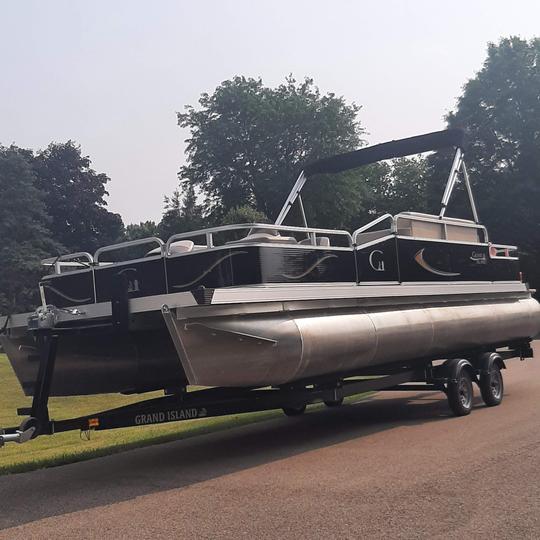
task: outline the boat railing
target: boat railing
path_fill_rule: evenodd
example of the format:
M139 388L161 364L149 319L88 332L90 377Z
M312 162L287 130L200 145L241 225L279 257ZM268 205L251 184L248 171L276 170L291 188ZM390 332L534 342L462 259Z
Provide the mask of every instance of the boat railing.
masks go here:
M211 248L215 247L214 235L233 231L244 230L250 231L255 229L259 232L263 231L276 232L291 232L305 234L311 245L317 246L317 236L327 235L330 236L340 236L345 237L349 247L353 246L353 240L351 234L347 231L343 230L306 227L285 226L272 224L250 223L242 223L215 227L182 233L175 234L169 238L165 245L165 256L171 255L171 245L175 242L184 239L188 239L205 236L205 248ZM237 243L241 243L242 239L238 239Z
M78 268L78 269L94 265L94 258L89 252L74 252L76 253L67 254L49 258L42 260L41 263L43 266L54 267L56 273L60 274L62 272L62 268ZM80 260L84 258L84 261Z
M422 238L424 236L416 234L412 231L405 234L400 230L400 223L405 222L415 223L420 222L431 223L436 228L437 234L432 237L442 241L455 241L464 240L463 233L459 233L456 238L456 230L470 230L466 235L471 237L468 241L472 243L481 243L486 244L490 241L486 227L476 222L460 218L444 217L421 213L413 212L401 212L394 217L396 230L398 235L409 236L416 238ZM432 234L436 233L434 228Z
M489 254L491 259L517 260L519 259L515 252L519 251L517 246L501 244L497 244L489 243Z
M157 237L149 237L145 238L139 239L118 243L102 247L97 250L94 255L94 264L99 266L99 257L103 254L109 252L131 248L147 244L156 244L159 246L161 253L159 254L163 255L164 251L164 247L165 243L161 239Z
M271 224L253 223L245 223L221 226L174 234L165 242L157 237L150 237L117 243L99 248L93 255L87 252L79 252L46 259L41 261L44 266L53 266L56 274L62 273L62 268L80 269L87 267L93 267L114 264L114 262L103 262L101 259L104 254L115 251L129 249L147 244L157 244L159 251L155 256L163 256L167 257L171 255L171 244L179 240L204 236L205 244L199 247L203 249L216 247L213 235L234 231L243 230L249 231L255 229L259 232L263 231L276 232L285 232L305 234L310 245L318 246L317 236L340 236L345 238L348 247L353 246L352 234L345 230L287 226ZM241 238L236 243L241 243Z
M357 229L353 233L352 238L355 245L357 244L358 236L363 233L368 232L372 228L379 224L385 222L383 221L390 220L390 228L394 233L395 225L394 216L388 213L377 218Z

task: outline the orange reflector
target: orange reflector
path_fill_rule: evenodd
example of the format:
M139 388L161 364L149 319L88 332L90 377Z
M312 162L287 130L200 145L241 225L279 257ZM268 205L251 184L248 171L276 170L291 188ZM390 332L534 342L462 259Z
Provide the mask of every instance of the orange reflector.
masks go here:
M91 418L88 420L88 424L89 428L96 427L100 426L99 425L99 418Z

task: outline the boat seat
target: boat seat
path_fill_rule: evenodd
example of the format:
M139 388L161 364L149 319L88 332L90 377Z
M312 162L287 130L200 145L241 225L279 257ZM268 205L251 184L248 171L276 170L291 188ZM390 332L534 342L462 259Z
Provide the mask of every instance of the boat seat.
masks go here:
M380 230L361 233L358 234L356 238L356 244L361 245L384 237L392 234L392 229L383 229L385 230Z
M180 240L172 243L169 247L169 251L171 255L189 252L193 250L194 246L194 242L190 240ZM159 255L161 252L161 248L159 247L148 252L145 256L147 257Z
M226 244L247 243L281 243L296 244L297 242L294 237L290 237L278 235L274 235L266 233L253 233L255 234L250 234L245 237L235 241L230 241Z
M251 243L279 243L296 244L297 240L293 237L287 236L281 236L277 230L267 229L262 229L252 228L246 237L237 240L226 242L226 244Z
M316 245L319 246L326 247L330 247L330 239L327 237L316 237ZM302 240L298 243L302 245L312 245L312 242L310 238L305 238L307 239Z

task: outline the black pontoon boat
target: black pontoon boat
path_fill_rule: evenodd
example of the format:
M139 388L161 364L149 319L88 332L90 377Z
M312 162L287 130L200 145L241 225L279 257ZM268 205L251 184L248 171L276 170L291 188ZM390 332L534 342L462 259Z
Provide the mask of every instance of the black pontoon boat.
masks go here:
M185 399L185 386L198 385L254 391L269 386L276 390L341 388L348 377L365 374L398 373L406 367L423 373L421 381L439 380L443 388L450 381L425 370L437 359L466 359L474 379L485 365L502 367L502 360L478 360L501 348L511 347L505 356L530 356L529 340L540 331L540 307L520 277L516 247L492 243L477 214L462 151L462 131L448 130L368 147L311 164L300 174L275 223L225 226L174 235L165 242L155 237L99 248L95 254L77 253L43 261L54 271L39 283L42 305L35 313L12 315L0 322L5 329L0 339L25 393L38 402L46 397L116 392L135 393L164 389L171 399ZM314 174L339 172L383 160L450 147L456 148L439 215L406 212L383 215L353 232L308 227L303 209L301 190ZM464 181L474 220L447 218L446 208L458 179ZM304 220L303 228L283 225L293 203L298 203ZM143 246L147 256L133 258L132 251ZM295 394L293 402L312 400ZM118 259L118 253L127 253L125 260Z

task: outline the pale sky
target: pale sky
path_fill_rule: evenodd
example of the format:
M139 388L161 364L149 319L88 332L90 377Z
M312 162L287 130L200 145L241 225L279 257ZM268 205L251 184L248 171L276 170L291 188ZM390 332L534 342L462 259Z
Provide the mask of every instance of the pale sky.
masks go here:
M110 175L108 206L128 223L160 218L164 197L177 187L177 172L184 159L184 132L176 124L176 113L187 104L196 104L200 92L211 92L219 83L236 75L261 77L266 85L276 86L291 72L298 79L311 75L322 91L331 91L361 105L360 120L368 132L368 142L375 143L444 128L443 116L452 109L464 83L481 67L488 42L513 34L526 38L540 35L540 1L532 0L377 1L217 0L213 1L133 0L0 0L0 143L39 149L54 141L76 140L97 171Z

